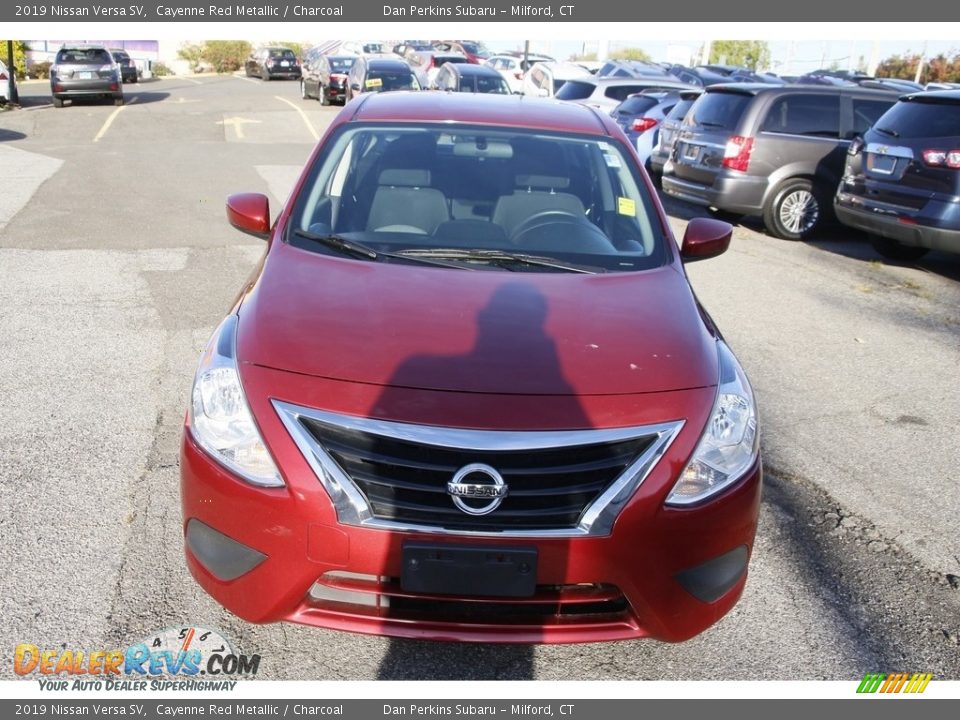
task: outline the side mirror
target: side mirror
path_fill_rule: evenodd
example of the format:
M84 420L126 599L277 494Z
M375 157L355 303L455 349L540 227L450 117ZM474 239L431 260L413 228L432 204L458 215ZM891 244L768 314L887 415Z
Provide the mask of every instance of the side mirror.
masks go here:
M269 236L270 228L270 215L268 198L264 195L259 193L241 193L231 195L227 198L226 205L227 218L232 226L246 233L265 239Z
M728 248L731 240L733 228L730 224L712 218L694 218L688 224L683 238L680 255L683 261L687 262L711 258L724 253Z
M356 92L360 92L361 88L360 84L358 83L352 83L350 87L352 91Z

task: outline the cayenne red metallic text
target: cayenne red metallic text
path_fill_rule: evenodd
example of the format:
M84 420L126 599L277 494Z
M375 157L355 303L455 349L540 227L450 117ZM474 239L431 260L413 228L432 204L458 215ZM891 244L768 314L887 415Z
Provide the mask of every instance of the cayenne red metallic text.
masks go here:
M677 642L698 634L730 611L743 590L756 530L761 488L758 424L753 393L743 371L689 286L682 262L717 256L730 244L731 227L713 219L692 219L679 248L638 157L612 119L588 107L532 98L401 92L365 95L344 107L316 148L284 209L272 225L265 195L231 195L226 212L233 226L268 240L264 259L205 348L195 380L182 445L182 501L187 564L199 584L228 610L251 622L291 621L342 630L415 638L522 643L598 641L645 637Z

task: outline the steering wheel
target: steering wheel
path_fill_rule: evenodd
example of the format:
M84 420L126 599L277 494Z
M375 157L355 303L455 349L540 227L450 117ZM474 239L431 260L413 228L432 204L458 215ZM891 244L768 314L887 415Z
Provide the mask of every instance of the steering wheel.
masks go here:
M585 217L566 211L553 209L537 212L530 216L516 227L511 234L511 240L514 241L522 235L544 226L554 224L570 224L575 223L579 224L584 222Z

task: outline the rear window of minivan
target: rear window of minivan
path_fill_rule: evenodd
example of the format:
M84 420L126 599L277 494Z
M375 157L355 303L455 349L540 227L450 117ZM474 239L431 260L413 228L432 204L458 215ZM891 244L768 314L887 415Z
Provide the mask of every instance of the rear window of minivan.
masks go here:
M746 94L726 92L706 92L697 99L684 119L684 125L731 130L735 129L753 96Z

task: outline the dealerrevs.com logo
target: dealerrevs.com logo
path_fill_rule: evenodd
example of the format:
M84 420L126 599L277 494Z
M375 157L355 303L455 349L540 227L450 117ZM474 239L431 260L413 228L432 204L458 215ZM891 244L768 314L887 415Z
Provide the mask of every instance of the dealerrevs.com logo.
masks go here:
M923 693L933 676L929 673L867 673L858 687L856 692L870 694L874 693L893 694L899 693L914 694Z
M21 677L37 676L41 690L233 690L238 678L255 676L259 669L260 655L239 654L220 632L200 626L179 626L154 633L124 649L75 650L69 649L45 649L30 643L17 644L14 654L14 672Z

